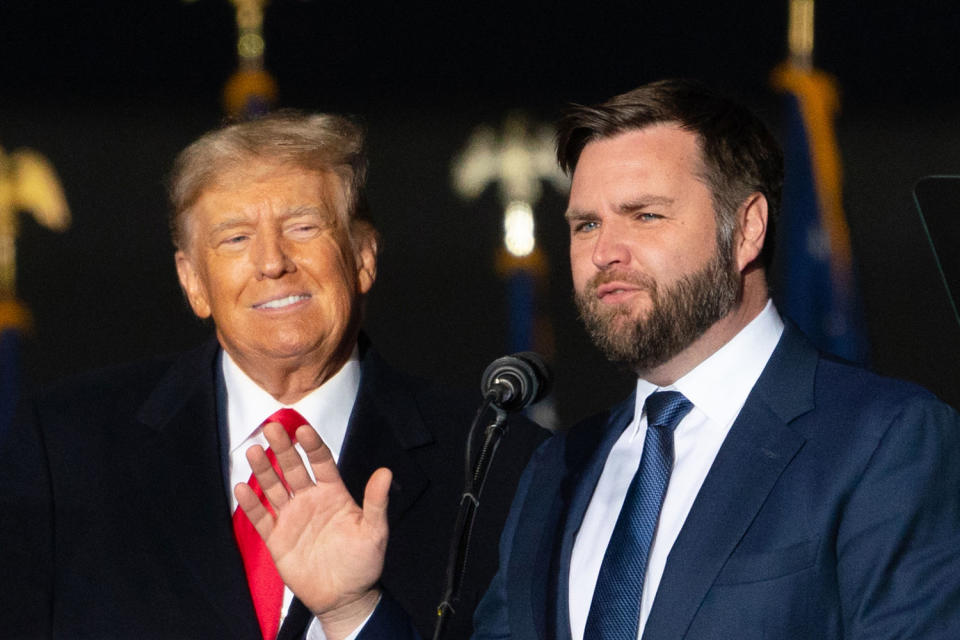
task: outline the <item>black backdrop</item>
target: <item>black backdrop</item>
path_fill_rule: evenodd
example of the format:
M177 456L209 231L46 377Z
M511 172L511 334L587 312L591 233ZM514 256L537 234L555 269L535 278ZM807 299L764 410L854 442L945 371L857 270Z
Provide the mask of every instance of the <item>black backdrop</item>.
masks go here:
M500 238L500 207L493 189L472 204L460 201L449 187L449 163L477 123L499 125L507 109L520 108L550 120L566 102L593 102L661 76L696 76L742 97L777 127L780 103L766 83L770 70L785 56L786 2L755 0L736 4L697 2L610 2L594 6L529 2L428 5L272 0L266 13L267 65L279 82L282 106L356 113L369 128L371 207L385 240L378 279L368 306L367 331L390 359L417 373L475 386L484 365L506 350L506 296L492 264ZM40 384L82 369L187 347L203 338L209 329L192 318L178 291L165 223L164 177L177 150L222 120L218 92L234 67L233 7L226 0L57 2L38 0L4 0L0 7L0 143L7 151L26 145L47 155L57 167L75 217L70 231L55 235L24 216L19 245L19 294L35 314L35 331L24 358L29 376ZM960 328L953 322L909 192L922 175L960 172L960 14L947 2L888 8L881 3L821 2L817 19L817 65L838 76L844 107L837 125L845 172L845 201L862 283L874 369L920 382L960 406ZM578 327L570 298L563 195L548 192L537 208L538 236L553 268L545 301L555 327L558 408L562 425L610 403L630 388L630 377L602 362Z

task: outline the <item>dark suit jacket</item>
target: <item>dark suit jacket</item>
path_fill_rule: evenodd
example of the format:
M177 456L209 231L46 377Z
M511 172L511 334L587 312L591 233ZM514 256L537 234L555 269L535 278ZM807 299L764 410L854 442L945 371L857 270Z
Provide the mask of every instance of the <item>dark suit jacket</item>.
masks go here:
M31 418L14 429L0 462L0 562L3 596L0 600L0 637L255 639L261 638L232 529L217 425L216 368L218 345L214 341L173 361L159 360L89 374L59 386L36 403ZM391 529L382 584L411 614L423 634L429 633L442 592L446 553L463 481L462 461L465 435L480 395L456 397L396 372L371 350L364 350L360 388L339 462L343 479L358 502L369 474L381 465L394 472L388 515ZM467 577L464 598L471 611L496 568L496 540L526 457L544 437L540 429L517 420L497 462L489 503L477 521L477 559ZM305 629L310 613L295 601L279 636L293 638ZM469 617L462 616L457 634L469 635Z
M789 326L726 438L671 551L643 636L644 640L805 640L913 638L960 639L960 419L955 412L916 386L887 379L820 356L795 329ZM524 473L501 540L500 569L476 614L476 639L569 639L568 596L572 544L610 448L633 416L633 398L543 444ZM398 609L378 611L364 638L395 638L381 631L402 617Z

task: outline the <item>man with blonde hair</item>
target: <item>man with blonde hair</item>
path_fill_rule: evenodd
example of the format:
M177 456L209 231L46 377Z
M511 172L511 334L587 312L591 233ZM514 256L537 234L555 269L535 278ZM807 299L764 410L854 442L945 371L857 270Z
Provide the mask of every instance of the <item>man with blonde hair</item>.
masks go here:
M363 195L367 165L361 128L344 117L286 112L212 131L189 146L177 159L171 181L171 225L178 279L195 315L211 320L216 338L184 355L112 368L60 384L34 403L29 418L4 445L0 503L4 515L0 530L5 578L15 585L0 602L0 635L9 638L157 638L264 639L300 637L313 617L282 583L273 559L234 498L233 485L254 480L245 451L251 447L262 453L272 429L290 433L308 423L325 441L353 498L360 500L367 477L380 466L393 470L386 556L381 582L427 633L442 589L447 548L463 475L458 466L475 403L474 394L458 397L396 371L380 358L360 331L364 299L375 281L379 239ZM477 530L479 558L463 589L465 605L472 608L496 567L495 543L523 462L542 435L528 424L519 424L509 432ZM469 634L469 617L463 616L458 634ZM315 621L309 637L323 637ZM275 456L298 455L290 446ZM348 544L334 554L349 554Z

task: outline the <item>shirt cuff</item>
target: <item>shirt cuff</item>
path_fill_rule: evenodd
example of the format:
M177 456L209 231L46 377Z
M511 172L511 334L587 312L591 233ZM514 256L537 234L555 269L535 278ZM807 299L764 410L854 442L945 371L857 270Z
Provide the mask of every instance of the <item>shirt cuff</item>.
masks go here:
M318 618L314 615L305 635L305 640L328 640L323 630L322 625ZM382 598L382 593L378 598L374 609L352 633L347 636L344 640L355 640L373 615Z

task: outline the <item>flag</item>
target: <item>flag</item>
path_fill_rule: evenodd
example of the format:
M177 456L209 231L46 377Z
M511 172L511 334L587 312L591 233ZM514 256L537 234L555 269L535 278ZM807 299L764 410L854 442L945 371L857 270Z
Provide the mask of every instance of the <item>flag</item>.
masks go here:
M780 279L775 296L779 309L800 327L821 349L855 362L866 362L868 355L868 346L856 283L849 231L842 204L842 177L840 156L834 128L834 119L839 107L839 98L834 78L818 70L801 68L787 61L772 73L772 85L785 96L786 108L784 145L785 161L785 178L777 248Z
M13 422L21 392L21 352L24 333L29 326L29 315L25 308L16 301L0 300L0 438L5 437Z
M547 258L540 248L536 247L529 255L520 257L513 255L503 248L498 251L496 263L497 271L506 281L509 314L508 333L508 347L511 353L532 350L553 355L553 338L549 322L538 302L538 298L542 299L547 282L548 268Z

